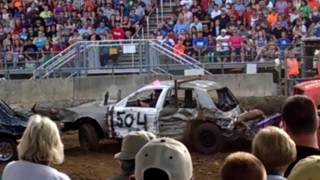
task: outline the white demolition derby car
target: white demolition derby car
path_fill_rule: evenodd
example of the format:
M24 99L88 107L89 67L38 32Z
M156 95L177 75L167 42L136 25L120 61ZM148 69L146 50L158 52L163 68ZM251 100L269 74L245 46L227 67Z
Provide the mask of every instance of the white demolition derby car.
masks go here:
M263 119L263 112L256 110L247 112L241 109L237 100L228 88L220 85L216 82L205 80L172 80L168 81L156 81L137 90L115 104L99 103L91 103L71 108L57 109L57 116L63 124L63 131L74 130L79 130L79 139L81 148L88 150L94 150L98 148L99 142L102 138L113 139L121 139L131 131L143 130L152 132L159 136L172 137L194 147L195 150L204 153L211 153L218 152L223 146L226 141L235 140L239 138L251 139L257 131L259 129L274 122L279 116L267 119Z

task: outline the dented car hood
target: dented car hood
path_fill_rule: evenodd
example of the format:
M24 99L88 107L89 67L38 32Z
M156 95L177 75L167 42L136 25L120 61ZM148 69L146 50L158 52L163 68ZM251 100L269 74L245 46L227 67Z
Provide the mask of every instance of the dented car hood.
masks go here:
M8 134L10 135L17 136L22 135L23 132L27 125L28 117L24 115L21 113L17 112L14 110L4 102L5 101L0 100L0 133Z

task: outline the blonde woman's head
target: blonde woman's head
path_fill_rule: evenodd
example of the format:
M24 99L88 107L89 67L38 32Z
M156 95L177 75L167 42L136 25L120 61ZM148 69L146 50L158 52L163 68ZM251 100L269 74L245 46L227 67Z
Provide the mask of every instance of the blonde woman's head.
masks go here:
M64 159L64 151L62 142L60 136L59 131L56 124L51 120L49 118L38 115L34 115L29 118L27 127L23 134L20 142L18 146L18 151L19 159L33 162L37 163L44 162L57 164L61 164Z
M268 171L274 172L283 172L296 158L296 153L297 155L295 144L294 142L285 131L281 129L276 127L271 126L265 128L258 132L253 141L252 151L254 155L260 159Z

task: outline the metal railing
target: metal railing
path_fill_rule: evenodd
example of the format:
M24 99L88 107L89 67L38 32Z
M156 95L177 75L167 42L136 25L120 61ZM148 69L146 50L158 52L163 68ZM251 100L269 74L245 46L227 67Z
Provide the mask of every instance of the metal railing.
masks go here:
M171 48L163 46L156 40L144 40L132 39L130 40L120 40L116 41L112 40L98 41L80 41L72 45L49 60L38 67L33 72L33 79L41 79L50 77L57 72L66 69L72 70L72 68L77 69L77 75L86 75L91 72L86 71L89 69L94 69L99 70L103 69L104 64L102 63L104 57L96 55L105 48L109 51L117 51L115 52L107 52L109 60L121 62L118 59L122 60L121 63L126 62L131 59L131 68L139 69L141 73L144 66L152 67L148 70L149 72L168 73L170 69L162 69L160 66L163 61L159 61L159 56L165 56L169 58L172 64L181 64L190 69L190 68L203 69L202 63L188 56L182 57L173 52ZM112 63L112 68L118 68L120 69L129 65L127 64ZM75 69L72 73L71 71L64 72L64 76L75 76ZM206 74L211 74L210 72L205 70ZM85 71L79 71L82 67Z
M191 69L191 68L196 69L203 69L206 74L212 75L212 73L204 69L203 64L197 60L192 57L185 54L184 55L180 55L174 52L173 48L165 44L161 44L157 41L153 41L152 44L155 49L168 57L169 57L179 64L183 64L188 65L188 68Z

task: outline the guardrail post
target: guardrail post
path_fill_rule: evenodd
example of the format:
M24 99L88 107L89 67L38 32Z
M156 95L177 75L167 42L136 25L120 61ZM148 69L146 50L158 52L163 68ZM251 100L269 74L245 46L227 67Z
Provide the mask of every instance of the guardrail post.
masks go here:
M4 62L5 68L4 66L5 70L5 78L8 79L10 78L10 73L8 68L8 64L7 57L5 54Z
M139 72L141 75L142 71L142 63L143 65L142 60L142 43L144 43L140 41L138 46L139 52Z
M142 28L142 39L145 39L144 32L144 28Z
M150 31L150 26L149 21L149 17L148 15L146 19L147 23L147 37L149 40L150 37L150 33L149 35Z
M148 41L146 41L145 46L145 54L146 64L147 64L146 68L149 74L150 72L151 74L151 70L150 66L151 64L150 53L151 48L150 46L150 42Z
M161 18L163 21L163 0L160 0L161 14Z
M77 53L76 57L78 57L74 60L76 60L76 66L77 68L76 67L77 75L78 76L80 76L80 70L81 72L80 67L80 61L81 63L80 56L80 44L77 44L76 49L76 53Z
M156 11L156 22L158 26L159 24L159 11L157 6Z
M84 62L85 74L87 77L88 73L88 65L86 53L86 49L85 47L82 53L82 57Z

